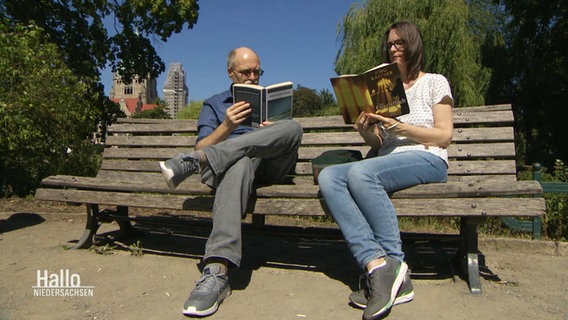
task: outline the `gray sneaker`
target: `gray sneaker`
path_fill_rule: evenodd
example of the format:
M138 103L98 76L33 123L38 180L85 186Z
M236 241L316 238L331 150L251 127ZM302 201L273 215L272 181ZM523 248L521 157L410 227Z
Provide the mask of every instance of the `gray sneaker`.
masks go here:
M364 320L373 320L383 316L390 310L393 304L408 269L407 264L391 257L385 255L386 265L373 271L371 274L367 275L369 292L367 306L364 311L363 316Z
M160 168L166 182L170 190L174 189L184 180L190 176L195 173L199 173L200 169L200 163L197 157L196 158L193 152L188 154L184 154L178 155L164 162L159 162Z
M411 272L409 268L400 287L400 288L393 303L393 306L406 303L412 301L414 296L413 286L410 277ZM360 275L359 283L360 285L359 290L352 292L349 296L349 301L352 306L362 309L365 309L367 305L368 295L369 293L366 286L365 282L366 278L365 274Z
M183 308L182 313L187 316L197 316L202 317L210 315L216 312L221 303L231 292L227 276L220 273L221 269L219 265L215 264L210 264L205 267L202 274L195 287L186 301Z

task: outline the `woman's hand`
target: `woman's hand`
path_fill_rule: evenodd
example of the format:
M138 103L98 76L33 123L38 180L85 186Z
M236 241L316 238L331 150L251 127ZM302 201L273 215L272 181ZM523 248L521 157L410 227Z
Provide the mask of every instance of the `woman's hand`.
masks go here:
M362 112L358 117L354 125L354 129L358 131L363 138L367 145L371 146L372 149L377 149L381 147L383 143L383 139L382 132L380 128L380 123L375 117L369 116L373 114Z
M393 134L403 136L427 147L432 146L443 148L447 148L451 142L453 131L453 112L452 114L453 101L451 97L445 95L440 102L432 106L433 116L433 127L422 127L400 122L397 119L384 117L373 113L365 113L366 120L362 120L361 124L376 122L381 124L385 134Z
M367 116L369 122L378 123L387 129L399 123L399 121L395 119L382 116L378 114L372 113L366 113L366 118Z

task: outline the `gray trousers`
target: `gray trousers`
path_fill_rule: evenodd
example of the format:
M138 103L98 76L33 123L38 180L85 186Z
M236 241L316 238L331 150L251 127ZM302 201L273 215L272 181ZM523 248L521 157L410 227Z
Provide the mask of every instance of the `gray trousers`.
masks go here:
M297 153L302 137L302 127L295 120L280 120L266 127L262 127L242 135L202 149L208 160L209 165L202 170L201 175L202 182L215 189L215 197L212 212L213 227L205 248L204 260L211 258L222 258L226 259L238 267L242 257L242 245L241 222L245 215L248 200L253 191L254 182L268 184L282 181L295 165L297 158Z

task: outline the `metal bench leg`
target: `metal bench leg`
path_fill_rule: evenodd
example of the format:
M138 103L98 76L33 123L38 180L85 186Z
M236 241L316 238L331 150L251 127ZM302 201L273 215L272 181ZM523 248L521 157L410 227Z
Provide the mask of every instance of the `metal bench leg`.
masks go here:
M479 217L461 217L461 227L460 231L462 242L462 246L460 254L461 258L461 262L467 274L469 288L471 293L476 294L481 294L482 290L479 269L479 258L478 241L477 226L486 219Z
M77 244L71 247L71 249L86 249L90 248L93 244L93 240L96 233L101 224L98 219L99 209L98 205L94 204L86 204L87 215L87 219L85 229L83 234Z
M128 219L128 207L126 206L117 206L117 210L116 212L117 216L123 217L125 220L118 219L116 220L119 226L122 233L127 236L132 236L137 234L137 232L132 225L130 221L126 219Z
M262 229L265 225L265 215L263 214L252 214L252 224L254 228L258 229Z

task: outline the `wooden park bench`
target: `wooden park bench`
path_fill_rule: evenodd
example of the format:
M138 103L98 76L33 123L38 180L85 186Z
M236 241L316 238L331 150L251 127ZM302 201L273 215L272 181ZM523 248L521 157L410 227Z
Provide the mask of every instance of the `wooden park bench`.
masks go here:
M460 221L459 240L461 244L460 256L472 293L481 292L477 227L488 217L524 217L541 218L545 213L545 205L540 184L536 181L517 181L516 173L513 115L510 104L478 107L455 108L453 142L449 149L450 165L448 183L421 185L395 192L391 197L400 217L457 217ZM174 191L169 191L159 170L158 162L193 148L196 137L196 121L184 120L123 119L109 128L100 171L96 177L58 175L45 178L36 193L36 199L86 204L87 212L86 228L76 248L89 248L93 243L93 238L102 222L117 221L122 232L133 231L128 210L138 208L152 208L196 212L211 211L213 192L198 181L198 174L185 181ZM360 150L364 156L368 149L357 132L343 122L341 116L297 118L305 130L295 171L289 183L256 188L256 194L249 202L249 210L254 224L263 225L265 215L312 216L325 216L312 175L311 159L330 149L347 149ZM117 210L98 210L103 205Z

